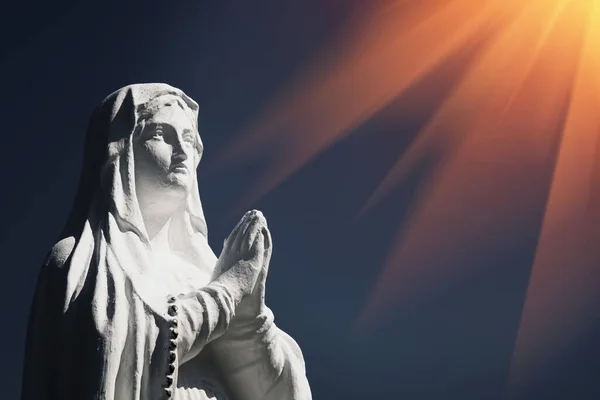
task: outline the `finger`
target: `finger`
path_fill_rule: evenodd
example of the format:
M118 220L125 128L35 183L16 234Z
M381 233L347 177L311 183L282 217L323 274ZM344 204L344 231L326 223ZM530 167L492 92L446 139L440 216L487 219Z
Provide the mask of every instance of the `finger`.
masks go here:
M261 230L259 231L256 236L247 254L246 259L255 261L259 263L258 268L262 267L262 260L264 256L264 237Z
M263 217L262 213L258 210L251 210L251 211L247 213L247 218L251 220L251 222L249 226L248 224L242 232L242 235L245 236L251 227L252 223L253 223L258 219L263 218Z
M264 239L264 260L265 266L264 268L268 270L270 260L272 253L272 237L268 228L264 227L263 226L262 232Z
M249 225L251 225L256 217L255 216L255 211L253 210L246 213L240 222L240 226L233 237L230 246L235 249L239 251L243 249L243 241L246 235L245 232L247 232Z
M225 240L225 244L232 241L233 240L237 237L241 229L243 229L244 224L246 221L248 216L251 212L252 211L247 211L244 215L239 221L230 234Z
M264 244L263 249L263 258L262 265L261 278L259 282L259 287L261 284L263 289L264 287L270 264L270 260L272 252L271 245L271 235L267 228L263 228L261 232L263 239Z
M272 249L272 238L271 234L269 230L266 226L263 226L262 231L265 241L265 250L269 250Z
M259 221L259 228L263 233L263 235L267 235L268 234L270 236L270 233L268 232L267 221L263 214L260 211L258 215ZM266 238L268 243L269 241L270 243L270 237L268 238Z
M257 211L255 215L256 215L256 220L253 224L249 229L248 240L249 244L253 243L255 238L255 237L259 231L263 230L266 226L266 220L263 215L261 211ZM248 246L248 250L249 248L251 246Z
M254 217L253 219L247 227L245 234L241 235L240 236L242 240L240 244L240 252L247 253L253 245L257 235L260 231L261 226L260 224L260 220L258 217Z
M233 248L242 253L242 254L248 252L253 243L256 236L256 232L260 230L259 225L260 221L256 211L252 211L247 217L247 220L235 239L233 245L232 243Z
M257 210L257 216L261 219L261 223L265 226L267 225L266 217L264 215L261 211Z

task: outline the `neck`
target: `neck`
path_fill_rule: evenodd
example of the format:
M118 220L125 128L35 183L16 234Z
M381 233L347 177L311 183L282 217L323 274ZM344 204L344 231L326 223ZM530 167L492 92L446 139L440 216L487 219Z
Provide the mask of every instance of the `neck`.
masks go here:
M161 201L156 196L152 196L152 201L147 201L139 200L139 204L146 230L151 246L154 251L161 251L170 249L169 238L169 234L171 222L175 214L180 206L179 202L173 201L173 199L162 199L166 201ZM142 197L147 198L147 196Z

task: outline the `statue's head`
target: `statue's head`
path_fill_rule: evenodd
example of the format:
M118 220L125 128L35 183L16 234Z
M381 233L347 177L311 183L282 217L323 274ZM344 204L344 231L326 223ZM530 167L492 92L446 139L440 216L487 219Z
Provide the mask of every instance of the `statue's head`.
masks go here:
M134 130L133 145L135 168L135 176L137 197L147 196L158 202L184 201L193 189L196 177L195 172L202 153L202 145L191 110L182 98L171 94L166 94L154 98L149 101L138 106L138 113L137 126Z
M135 232L142 240L148 241L139 205L141 201L150 201L158 205L168 203L178 205L181 223L178 232L199 233L206 237L206 226L197 184L196 169L202 155L203 147L198 131L198 105L181 90L162 83L127 85L108 96L95 110L87 130L83 170L75 206L66 231L79 230L84 222L94 213L92 220L102 223L107 215L113 215L121 230Z
M136 292L148 302L155 300L154 284L146 284L142 278L146 275L152 278L152 247L151 232L147 210L153 207L164 213L163 205L169 206L169 223L164 225L170 249L191 264L197 266L208 281L214 268L216 257L208 245L206 225L198 188L196 170L204 149L198 131L198 104L181 90L163 83L146 83L125 86L106 97L95 109L86 132L82 172L74 205L60 240L69 238L75 242L70 263L82 270L92 264L101 265L105 268L119 268L129 277ZM161 300L153 308L160 311Z

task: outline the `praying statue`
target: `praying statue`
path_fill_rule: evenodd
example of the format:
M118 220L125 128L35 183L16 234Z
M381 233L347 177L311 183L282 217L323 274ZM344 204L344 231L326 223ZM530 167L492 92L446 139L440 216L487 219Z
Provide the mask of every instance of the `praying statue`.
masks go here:
M166 84L135 84L123 88L108 96L94 112L86 133L83 169L73 208L61 236L49 253L40 271L29 319L23 375L22 400L205 400L311 400L302 352L294 339L275 325L273 313L265 304L265 286L273 245L265 217L257 210L246 213L226 240L218 259L208 245L206 224L199 194L196 170L204 150L198 128L198 104L182 91Z

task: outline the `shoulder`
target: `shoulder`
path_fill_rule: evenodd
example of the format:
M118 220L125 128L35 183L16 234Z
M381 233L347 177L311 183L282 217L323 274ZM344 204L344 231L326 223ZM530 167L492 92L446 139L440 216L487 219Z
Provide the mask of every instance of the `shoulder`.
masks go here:
M71 255L75 247L76 241L75 236L70 236L60 240L53 246L48 255L44 266L49 267L62 268L65 264Z

